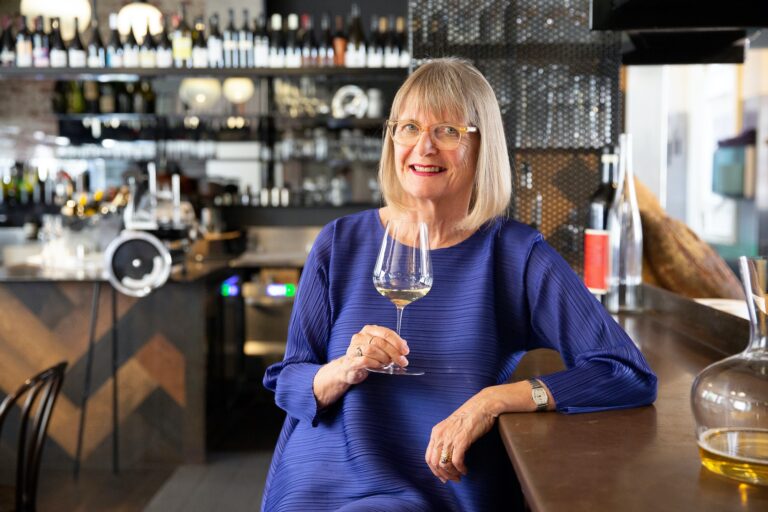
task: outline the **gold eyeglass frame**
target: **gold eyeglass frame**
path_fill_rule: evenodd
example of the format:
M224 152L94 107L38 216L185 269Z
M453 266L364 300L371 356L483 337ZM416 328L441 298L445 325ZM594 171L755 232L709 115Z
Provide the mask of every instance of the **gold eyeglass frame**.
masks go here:
M424 132L428 132L432 141L437 147L438 143L433 137L430 132L431 128L435 126L446 125L450 126L458 130L460 134L459 140L457 141L456 146L449 148L438 148L448 150L456 149L460 144L463 136L468 133L476 133L480 131L477 126L463 126L445 122L436 123L423 127L421 124L414 120L406 120L408 119L400 121L396 120L387 120L386 123L387 129L393 142L406 146L412 147L416 145ZM416 125L419 129L419 135L414 143L410 145L396 140L392 129L392 128L399 123L408 123Z

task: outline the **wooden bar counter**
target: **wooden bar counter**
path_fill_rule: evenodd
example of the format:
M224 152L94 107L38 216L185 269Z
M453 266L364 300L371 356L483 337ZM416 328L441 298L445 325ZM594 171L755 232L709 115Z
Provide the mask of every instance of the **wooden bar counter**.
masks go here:
M626 410L570 415L556 413L503 415L499 421L499 430L532 511L693 511L768 511L768 488L734 481L710 472L701 466L695 435L695 425L690 403L690 392L693 379L707 365L744 349L748 341L748 322L654 288L646 288L646 312L619 316L618 320L642 351L659 378L658 399L652 406ZM551 351L534 351L526 356L514 377L519 378L545 373L563 367L558 355Z

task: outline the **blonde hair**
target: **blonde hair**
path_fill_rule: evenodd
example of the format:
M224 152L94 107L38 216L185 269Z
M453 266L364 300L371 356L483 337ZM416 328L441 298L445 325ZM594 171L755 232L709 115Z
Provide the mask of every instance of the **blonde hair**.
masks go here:
M391 108L390 119L397 120L407 102L414 102L426 111L465 120L470 125L478 127L480 133L469 135L480 139L475 174L468 212L460 228L474 231L493 218L502 215L508 206L512 194L511 171L501 115L497 100L489 83L478 70L467 61L456 58L441 58L426 62L411 74L397 92ZM383 147L379 170L379 181L384 201L395 209L406 210L404 194L397 175L394 157L394 144L389 130L385 130Z

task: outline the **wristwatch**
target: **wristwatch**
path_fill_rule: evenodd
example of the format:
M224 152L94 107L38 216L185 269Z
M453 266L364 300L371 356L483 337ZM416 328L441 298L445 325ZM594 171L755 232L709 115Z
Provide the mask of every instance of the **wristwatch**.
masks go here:
M547 410L549 402L548 396L546 391L540 382L536 378L527 379L532 387L532 398L534 402L537 406L536 412Z

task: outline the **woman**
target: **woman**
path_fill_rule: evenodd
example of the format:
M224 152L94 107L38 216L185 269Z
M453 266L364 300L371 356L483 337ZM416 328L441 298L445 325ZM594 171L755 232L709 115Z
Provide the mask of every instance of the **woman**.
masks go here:
M264 381L287 416L270 468L263 504L263 510L359 510L470 511L509 510L511 467L498 435L488 433L500 413L544 410L582 412L647 405L656 398L656 378L633 343L584 287L576 275L535 230L503 217L511 194L510 169L499 108L490 85L474 67L458 59L437 59L421 66L406 81L394 98L378 176L387 206L338 219L322 229L307 260L294 307L285 359L267 370ZM434 284L427 296L407 307L400 337L392 330L395 308L372 287L372 271L387 221L403 217L427 221L429 228ZM506 383L527 350L544 347L559 350L568 369L530 381ZM365 369L392 363L426 369L426 375L415 377L372 374Z

